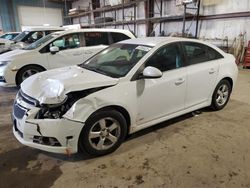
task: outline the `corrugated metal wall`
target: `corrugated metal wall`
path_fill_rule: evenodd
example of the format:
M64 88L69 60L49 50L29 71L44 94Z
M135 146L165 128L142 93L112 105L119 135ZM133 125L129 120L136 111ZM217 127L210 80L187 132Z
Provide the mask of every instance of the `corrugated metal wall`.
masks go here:
M199 37L212 38L223 38L227 37L232 40L240 34L246 32L247 39L250 40L250 33L249 29L250 21L250 17L240 17L238 18L217 19L209 20L204 20L200 22L199 29ZM229 13L242 12L250 12L250 0L201 0L201 6L200 15L212 15ZM183 6L176 6L176 0L169 0L167 1L163 1L163 16L178 15L183 15ZM182 20L174 22L167 22L163 23L162 28L167 35L171 33L182 33ZM138 4L137 11L137 19L141 18L145 18L144 7L144 2ZM146 35L145 29L145 24L139 24L136 30L136 35L140 37ZM195 31L195 22L188 21L185 27L189 28L189 33L194 35ZM80 0L73 3L72 6L75 7L80 5L87 6L91 0ZM79 19L81 23L88 24L87 17L83 17L80 19L77 18L73 19L74 23L79 23ZM159 24L155 24L154 28L156 36L160 34L159 31ZM129 28L133 31L133 25L125 26L125 30ZM122 10L120 10L117 17L121 14ZM125 12L129 12L131 10L127 9ZM155 14L155 18L160 15ZM105 0L100 0L101 3ZM159 6L159 0L155 0L158 2ZM155 2L155 9L157 7ZM120 29L120 26L116 27ZM108 16L108 13L105 14ZM154 11L157 12L157 10Z

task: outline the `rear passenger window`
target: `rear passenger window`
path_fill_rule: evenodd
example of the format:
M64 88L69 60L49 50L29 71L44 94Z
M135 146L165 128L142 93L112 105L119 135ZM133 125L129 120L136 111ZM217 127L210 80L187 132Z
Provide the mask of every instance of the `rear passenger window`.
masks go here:
M108 34L107 32L86 32L84 33L85 41L85 45L88 46L104 45L109 45L109 41Z
M121 33L117 33L113 32L111 34L113 41L113 43L119 42L124 40L131 39L126 35Z
M189 64L196 64L212 60L217 60L215 59L223 58L223 57L220 53L208 46L198 43L188 42L184 42L183 44L185 52L186 52L187 60Z
M61 31L59 30L47 30L49 31L45 31L45 33L46 35L51 34L51 33Z
M50 42L50 47L55 46L59 47L60 50L71 49L80 47L80 43L79 36L78 34L68 34L70 35L66 35L59 38L55 40L51 43Z

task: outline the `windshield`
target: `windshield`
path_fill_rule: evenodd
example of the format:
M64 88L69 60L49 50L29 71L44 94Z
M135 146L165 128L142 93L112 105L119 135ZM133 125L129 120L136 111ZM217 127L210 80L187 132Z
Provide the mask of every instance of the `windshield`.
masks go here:
M101 52L86 62L82 64L79 65L80 67L100 73L109 76L113 77L118 78L125 76L132 68L146 53L152 49L152 47L142 45L132 44L126 44L118 43L112 45Z
M13 41L17 42L21 42L24 37L29 34L29 31L24 31L22 32L13 39Z
M52 39L56 36L58 35L55 34L50 34L46 36L33 43L25 48L23 49L26 50L32 50L37 48L46 43Z
M0 37L1 38L9 40L11 40L17 36L19 34L17 33L7 33L9 34L5 34L1 36Z

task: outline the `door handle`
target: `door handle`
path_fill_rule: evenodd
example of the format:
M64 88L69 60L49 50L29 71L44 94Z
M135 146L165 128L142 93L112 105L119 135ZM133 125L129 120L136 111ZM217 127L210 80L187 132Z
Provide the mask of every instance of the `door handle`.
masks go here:
M185 79L183 78L179 78L175 83L175 85L179 85L185 82Z
M82 55L82 53L73 53L73 57L74 56Z
M85 51L84 54L92 54L94 52L89 51Z
M211 74L215 73L215 69L213 68L212 67L209 71L209 74Z

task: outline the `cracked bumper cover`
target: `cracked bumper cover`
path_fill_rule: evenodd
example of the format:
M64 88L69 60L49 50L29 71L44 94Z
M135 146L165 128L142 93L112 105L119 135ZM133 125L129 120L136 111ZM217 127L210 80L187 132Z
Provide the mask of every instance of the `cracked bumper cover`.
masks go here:
M60 119L36 119L32 118L35 112L31 110L22 117L24 118L18 119L12 112L13 126L13 132L17 140L24 145L28 146L42 150L55 153L60 153L67 154L69 150L71 153L76 153L78 150L78 141L80 133L84 124L79 122L72 121L64 118ZM56 138L62 146L54 146L46 145L34 142L34 136L39 136Z

